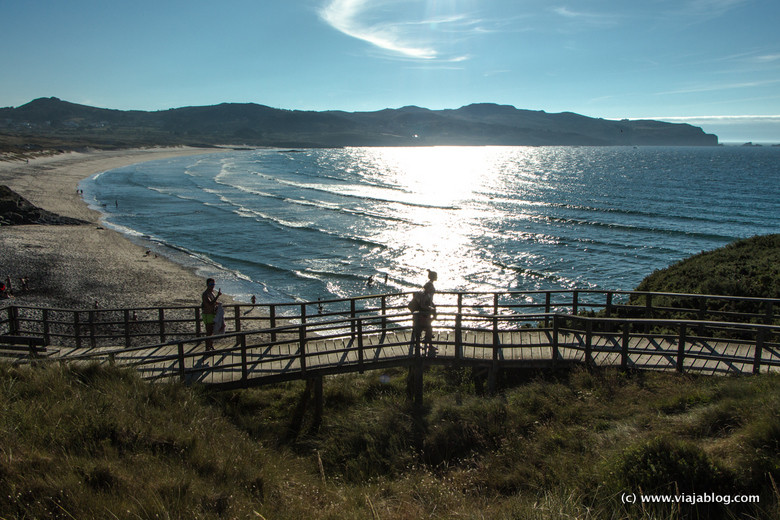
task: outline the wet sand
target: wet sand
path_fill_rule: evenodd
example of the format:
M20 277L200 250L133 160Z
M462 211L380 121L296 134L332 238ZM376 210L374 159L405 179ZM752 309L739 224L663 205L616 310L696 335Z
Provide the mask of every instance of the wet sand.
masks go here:
M78 183L92 174L136 163L179 156L218 153L220 149L174 148L160 148L63 154L24 161L0 162L0 184L6 185L38 207L63 216L76 218L89 222L82 225L21 225L0 227L0 279L11 278L15 304L59 308L107 308L198 305L206 282L189 269L162 257L147 254L144 248L131 242L119 233L102 227L100 223L101 214L89 208L77 192ZM20 277L29 278L29 290L21 290ZM10 300L0 300L1 306Z

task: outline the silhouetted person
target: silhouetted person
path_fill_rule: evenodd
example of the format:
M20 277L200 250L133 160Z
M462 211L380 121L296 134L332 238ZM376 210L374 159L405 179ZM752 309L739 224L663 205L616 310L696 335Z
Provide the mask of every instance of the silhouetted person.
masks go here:
M432 343L433 338L432 321L436 316L436 309L433 300L433 295L435 291L432 283L426 283L423 290L414 295L412 304L409 305L413 312L413 341L416 345L419 341L426 350L428 355L435 355L437 350ZM426 334L421 339L424 332Z
M221 294L221 288L215 296L213 291L215 284L215 280L210 277L207 281L207 288L202 294L202 317L206 330L206 335L209 336L213 335L217 307L219 304L217 300ZM206 350L208 351L213 350L213 341L209 339L206 339Z
M434 271L428 270L428 282L425 284L423 289L426 290L430 288L432 291L431 295L435 292L435 288L433 282L437 281L438 277L437 273Z

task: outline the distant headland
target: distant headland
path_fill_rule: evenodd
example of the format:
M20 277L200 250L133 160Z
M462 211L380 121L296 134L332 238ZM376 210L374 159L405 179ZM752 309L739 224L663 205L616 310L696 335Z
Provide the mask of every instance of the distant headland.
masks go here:
M51 97L37 99L18 107L0 108L0 150L30 150L48 148L76 149L89 147L105 149L144 146L209 146L231 144L261 147L426 146L440 145L573 146L718 146L718 136L704 132L700 127L649 120L609 120L588 117L570 112L556 113L518 109L512 106L485 103L468 105L457 109L431 110L414 106L370 112L316 111L283 110L261 105L228 103L212 106L186 107L154 112L112 110L76 104Z

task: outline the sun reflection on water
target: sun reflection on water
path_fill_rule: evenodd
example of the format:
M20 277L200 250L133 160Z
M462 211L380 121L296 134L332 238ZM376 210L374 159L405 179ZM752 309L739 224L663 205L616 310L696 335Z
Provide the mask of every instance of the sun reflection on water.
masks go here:
M388 226L381 230L375 239L388 246L388 253L394 255L394 263L407 269L404 278L413 279L417 276L422 284L427 268L439 272L440 288L459 289L483 287L486 279L491 280L495 286L508 286L516 277L516 273L502 274L493 257L492 245L481 246L477 243L485 231L484 221L500 219L502 215L491 205L491 199L502 190L503 184L509 182L506 173L516 168L508 168L507 163L522 161L517 148L503 150L495 147L436 147L432 148L395 148L359 149L361 161L370 162L382 181L403 194L403 199L415 203L399 205L396 210L405 212L403 219L411 223Z

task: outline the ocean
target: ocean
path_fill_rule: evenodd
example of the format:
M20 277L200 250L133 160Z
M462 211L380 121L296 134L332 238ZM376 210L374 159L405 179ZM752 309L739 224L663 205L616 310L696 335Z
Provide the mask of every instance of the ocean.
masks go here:
M197 269L199 274L216 278L219 288L242 302L254 296L262 303L311 301L417 289L426 281L429 268L438 272L437 290L482 291L577 289L632 290L645 276L699 252L715 249L740 238L780 232L780 147L432 147L422 148L260 149L159 160L100 173L80 183L86 202L104 213L104 225L119 230L154 252Z

